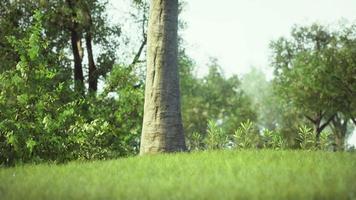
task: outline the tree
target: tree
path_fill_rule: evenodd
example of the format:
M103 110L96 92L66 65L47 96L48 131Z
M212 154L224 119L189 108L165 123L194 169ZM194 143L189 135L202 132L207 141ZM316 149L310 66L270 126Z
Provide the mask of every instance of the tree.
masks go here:
M201 143L203 139L207 141L209 126L208 127L209 121L215 124L218 128L223 130L223 136L225 139L232 136L238 127L240 123L247 121L247 120L256 121L256 113L251 104L251 100L242 89L239 78L235 75L227 78L224 74L216 59L212 59L208 65L209 70L208 74L203 77L197 77L195 73L195 66L194 61L185 54L184 49L181 49L179 53L180 80L182 99L182 104L183 122L186 138L190 148L197 148L197 144Z
M72 52L74 60L74 74L75 90L82 95L84 95L84 79L82 63L83 58L84 54L83 55L82 38L80 28L77 18L78 18L76 8L77 7L76 3L71 0L66 0L67 3L70 10L71 15L70 19L71 18L69 27L71 38L71 42Z
M178 63L177 55L178 51L178 40L177 36L178 22L178 0L152 0L151 4L148 29L147 48L147 67L143 125L142 131L140 153L141 155L162 152L169 152L182 151L186 150L185 141L183 131L181 112L179 84Z
M354 76L356 63L354 58L355 46L355 26L345 28L341 27L341 31L331 31L327 28L318 24L314 24L310 26L296 27L292 30L291 39L281 38L276 41L272 42L271 47L273 51L272 65L275 69L275 73L276 77L274 81L278 93L285 102L293 107L303 113L304 117L313 125L316 139L318 140L322 131L334 120L334 130L345 132L347 124L341 125L340 120L346 122L353 118L352 113L355 109L353 103L355 99L355 88L356 88Z
M44 1L0 1L0 38L0 49L2 62L0 64L0 153L0 165L9 165L25 162L39 162L48 161L63 162L75 159L99 159L116 158L120 156L137 154L139 149L139 139L142 128L143 99L143 79L132 65L120 63L111 68L116 44L118 29L110 28L104 11L106 7L105 1L74 1L76 18L74 18L66 0L58 1ZM73 71L70 27L74 21L78 24L78 34L83 42L83 48L88 59L89 50L87 41L92 42L94 52L97 76L93 78L97 80L99 75L105 78L104 91L96 95L89 95L78 98L73 86ZM82 66L84 82L90 79L87 75L91 72L89 61L83 60ZM87 37L89 30L92 35L91 39ZM138 52L135 61L140 57ZM37 8L36 15L32 16Z

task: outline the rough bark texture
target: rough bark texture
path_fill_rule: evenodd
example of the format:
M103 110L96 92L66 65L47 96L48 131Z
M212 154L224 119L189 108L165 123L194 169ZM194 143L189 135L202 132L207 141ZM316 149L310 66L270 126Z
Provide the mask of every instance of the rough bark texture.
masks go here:
M184 138L180 105L179 77L178 72L177 51L178 53L177 40L178 12L178 0L151 0L150 16L149 19L147 45L147 69L146 82L144 112L143 127L142 132L140 154L152 154L162 152L169 152L182 151L186 150L185 142Z

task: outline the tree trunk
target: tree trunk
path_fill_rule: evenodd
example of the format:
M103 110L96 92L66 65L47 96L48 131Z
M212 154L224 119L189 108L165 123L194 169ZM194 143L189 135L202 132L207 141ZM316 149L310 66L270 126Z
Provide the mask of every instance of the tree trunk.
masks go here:
M321 123L323 119L324 117L325 119L325 113L321 111L319 111L315 116L314 118L310 117L306 115L305 115L308 120L313 124L313 127L316 139L316 145L319 146L320 140L320 135L322 131L326 128L326 126L330 124L331 120L333 120L336 114L331 115L323 124Z
M71 9L72 15L72 24L70 28L71 34L71 42L72 50L74 61L74 74L75 90L81 94L82 95L84 95L84 79L82 65L83 51L81 39L81 36L78 30L78 23L74 20L76 17L75 6L71 0L67 0L68 7Z
M173 152L186 150L185 142L184 138L180 105L180 98L177 53L178 49L177 42L178 14L178 0L151 0L150 16L149 19L147 45L147 67L144 110L143 126L141 140L140 154L152 154L162 152Z
M356 117L355 119L352 115L351 118L351 119L355 126L356 126Z
M332 125L331 128L333 132L335 140L335 150L338 151L343 151L345 148L345 140L347 131L347 127L349 119L350 118L344 118L344 119L338 115L336 115L334 119L331 122Z
M78 92L83 95L84 93L84 79L82 67L82 57L83 53L81 40L79 35L76 30L72 30L71 33L71 37L72 49L74 60L74 72L75 90Z
M88 57L89 73L88 84L89 82L89 92L95 93L97 90L98 78L97 69L94 61L92 47L92 39L91 30L87 30L85 39L86 41L86 45Z
M84 10L86 20L85 21L85 30L86 34L85 37L86 47L88 59L89 72L88 73L88 89L89 93L93 93L95 94L97 90L98 78L98 74L94 59L92 47L92 28L93 24L92 22L91 11L88 5L86 3L84 7L83 5L83 12Z

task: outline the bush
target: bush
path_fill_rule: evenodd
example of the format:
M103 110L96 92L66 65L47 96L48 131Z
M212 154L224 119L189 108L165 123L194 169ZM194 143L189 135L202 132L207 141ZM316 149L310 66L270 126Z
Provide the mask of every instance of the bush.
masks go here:
M208 124L207 134L204 141L206 149L212 150L213 149L219 149L223 148L226 143L227 139L223 132L222 128L218 127L217 123L214 121L209 119Z
M27 36L23 39L9 38L17 52L20 60L16 66L0 74L0 165L12 165L17 163L50 161L57 162L63 162L76 159L105 159L134 154L138 152L139 137L142 121L143 89L132 88L136 80L132 74L125 73L126 80L117 90L119 98L108 98L104 96L97 97L90 95L84 97L75 93L72 88L73 83L67 78L71 76L67 70L48 63L57 63L52 60L58 59L46 49L46 39L42 34L41 13L36 12L33 25L29 29Z
M259 144L259 137L255 128L254 124L249 120L246 121L241 123L239 128L235 131L234 135L234 139L235 147L238 148L256 148Z
M285 141L280 133L275 131L271 131L267 129L266 128L263 132L263 136L264 146L266 148L270 148L278 150L287 148L286 147L286 141Z
M202 139L203 139L199 132L193 132L191 136L187 141L188 141L189 149L190 150L200 150L201 148Z
M304 126L299 127L298 138L298 139L300 143L300 148L306 150L315 150L317 145L314 133L312 129L304 125Z

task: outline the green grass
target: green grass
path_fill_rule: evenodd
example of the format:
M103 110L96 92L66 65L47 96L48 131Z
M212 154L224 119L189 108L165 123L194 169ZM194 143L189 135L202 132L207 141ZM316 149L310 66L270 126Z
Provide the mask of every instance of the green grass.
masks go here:
M297 151L276 151L268 150L254 151L221 151L175 154L127 158L108 161L84 162L74 162L63 165L29 165L12 168L0 169L0 199L116 199L230 199L356 199L356 154L348 153L315 152Z

